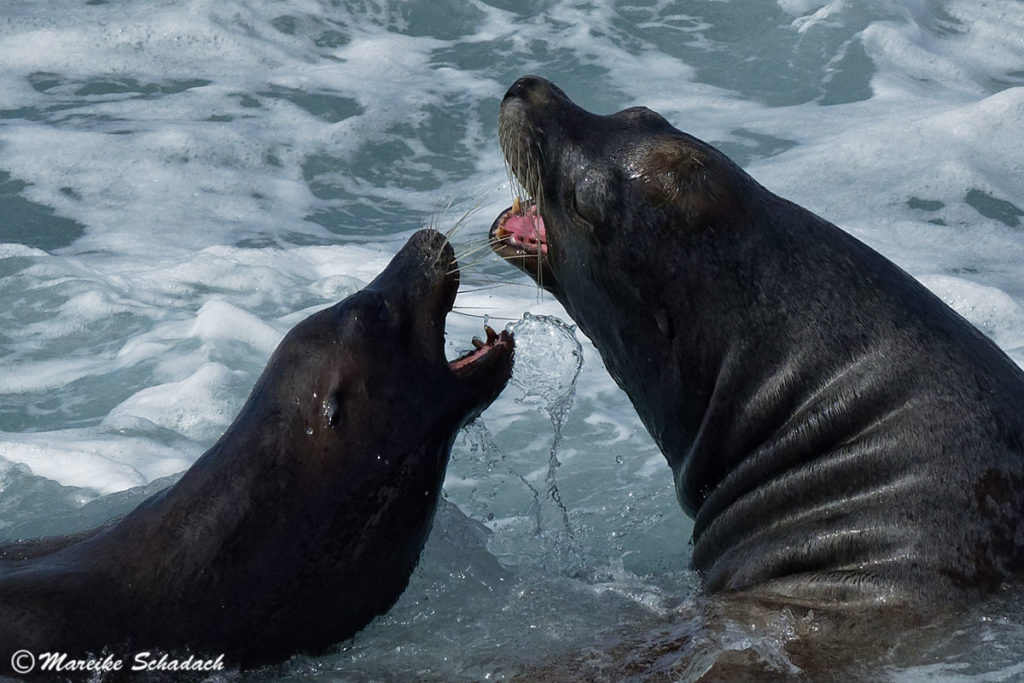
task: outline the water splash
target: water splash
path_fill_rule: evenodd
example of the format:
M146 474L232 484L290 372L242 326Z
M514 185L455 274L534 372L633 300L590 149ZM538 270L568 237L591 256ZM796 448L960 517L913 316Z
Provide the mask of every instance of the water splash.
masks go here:
M560 463L558 457L563 428L574 402L577 382L583 363L582 347L575 335L576 328L555 317L525 313L522 319L507 326L516 338L517 359L511 382L524 393L516 402L537 407L548 415L554 431L549 451L548 469L545 478L546 496L539 496L535 490L535 505L532 511L537 521L535 535L545 540L550 552L545 555L555 561L554 569L569 576L578 576L584 573L585 563L568 511L561 499L556 476Z
M582 347L575 335L576 327L565 323L557 317L527 313L519 321L509 324L508 328L516 337L517 361L512 378L512 383L523 391L523 396L516 401L526 405L537 405L548 414L558 437L572 407L576 392L576 385L583 363Z
M491 433L482 419L478 418L465 427L461 434L461 446L468 451L472 477L481 484L473 488L469 495L469 502L473 508L479 507L478 513L488 522L493 521L494 515L491 509L498 492L498 488L504 486L506 480L505 475L510 475L520 481L529 491L532 496L528 517L534 518L538 534L542 524L540 513L540 491L520 473L506 463L505 455L495 442ZM453 450L452 459L457 459L457 453Z

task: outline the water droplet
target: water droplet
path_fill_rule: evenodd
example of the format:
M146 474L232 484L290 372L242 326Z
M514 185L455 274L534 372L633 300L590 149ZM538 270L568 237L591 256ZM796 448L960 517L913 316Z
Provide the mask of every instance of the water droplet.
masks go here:
M557 431L564 424L573 403L576 391L576 383L582 367L583 355L582 347L575 334L575 327L568 325L556 317L525 313L522 319L508 326L516 338L517 361L513 371L512 382L523 391L521 403L540 403L542 408L549 416Z
M582 572L585 562L567 507L562 503L556 476L560 463L558 457L562 430L573 404L577 382L583 363L582 347L575 334L575 328L554 317L526 313L521 320L508 325L516 338L517 360L511 381L524 393L516 402L537 407L548 415L554 430L543 492L527 483L534 498L529 510L536 521L535 535L542 537L549 546L554 568L568 576L578 576Z

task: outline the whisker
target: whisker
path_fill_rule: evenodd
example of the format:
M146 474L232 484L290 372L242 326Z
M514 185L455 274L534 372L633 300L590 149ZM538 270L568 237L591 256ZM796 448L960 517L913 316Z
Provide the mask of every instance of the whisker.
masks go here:
M512 254L502 257L506 261L519 261L536 260L537 256L536 254L526 253L520 254Z
M458 261L463 261L468 257L475 256L481 254L486 254L492 249L492 244L490 240L487 240L466 250L461 252L457 256Z
M466 279L464 283L464 288L459 291L470 291L470 288L477 288L472 291L482 291L507 285L511 285L518 284L517 280L520 276L514 273L514 279L511 277L508 279L488 277L482 273L476 273L471 277Z
M538 142L537 132L531 124L521 119L512 120L508 117L499 117L499 144L505 163L506 173L509 178L509 186L514 202L518 199L525 203L533 202L538 215L543 215L542 170L546 165L544 151ZM534 254L505 257L509 261L530 258L535 259L536 284L539 293L543 291L544 282L543 253L539 248Z
M498 321L513 322L519 319L517 318L513 318L481 314L468 313L463 311L458 310L458 307L454 307L451 313L460 315L471 318L479 319L487 321Z
M493 263L500 260L489 248L488 250L479 252L471 259L464 259L461 263L462 270L473 269L486 264Z
M489 199L495 190L492 188L483 193L464 213L445 234L446 238L450 239L467 223L467 219L478 211Z
M493 288L512 286L535 288L536 283L531 280L526 280L518 279L516 280L494 280L490 281L486 280L481 281L486 284L486 286L473 283L470 284L471 287L481 287L477 290L465 289L460 289L460 292L472 293L474 291L486 291Z

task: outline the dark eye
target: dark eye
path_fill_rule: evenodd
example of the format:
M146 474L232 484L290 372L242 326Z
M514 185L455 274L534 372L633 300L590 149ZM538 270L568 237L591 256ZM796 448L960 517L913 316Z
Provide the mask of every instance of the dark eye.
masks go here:
M591 220L585 206L582 205L581 198L577 193L573 193L572 198L572 206L574 213L586 223L591 225Z
M364 327L377 328L384 324L388 324L392 317L390 305L384 296L374 291L362 290L348 299L338 310L344 319L356 321Z
M387 301L382 298L377 308L377 320L381 322L386 322L390 319L391 315L390 307Z
M367 305L366 314L368 318L377 322L386 322L390 319L391 313L389 305L386 299L382 296L376 293L372 293Z
M601 223L604 217L604 212L601 208L607 200L605 181L587 173L575 184L571 197L574 212L592 226Z

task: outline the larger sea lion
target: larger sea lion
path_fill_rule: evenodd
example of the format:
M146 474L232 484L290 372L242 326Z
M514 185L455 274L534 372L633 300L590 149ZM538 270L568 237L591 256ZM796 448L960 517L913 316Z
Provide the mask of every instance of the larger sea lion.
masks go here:
M861 608L950 608L1003 589L1024 570L1024 373L998 347L900 268L833 224L765 189L718 150L672 127L661 115L640 106L602 117L581 109L553 84L531 75L513 83L500 106L499 134L506 161L529 196L497 217L490 232L497 252L550 290L594 343L611 375L627 394L672 467L679 503L694 519L692 562L709 593L742 595L777 604L845 610Z
M66 653L73 657L106 653L125 658L125 670L140 649L223 658L226 667L249 666L280 660L296 652L316 652L349 637L391 606L405 588L429 532L455 434L494 400L510 376L514 343L509 333L493 334L473 352L450 363L444 358L444 324L460 283L452 249L442 234L426 229L415 234L379 276L359 292L301 322L285 336L231 427L173 486L149 498L120 521L71 537L27 542L0 548L0 667L9 672L14 651ZM24 670L32 662L23 655L12 662Z

